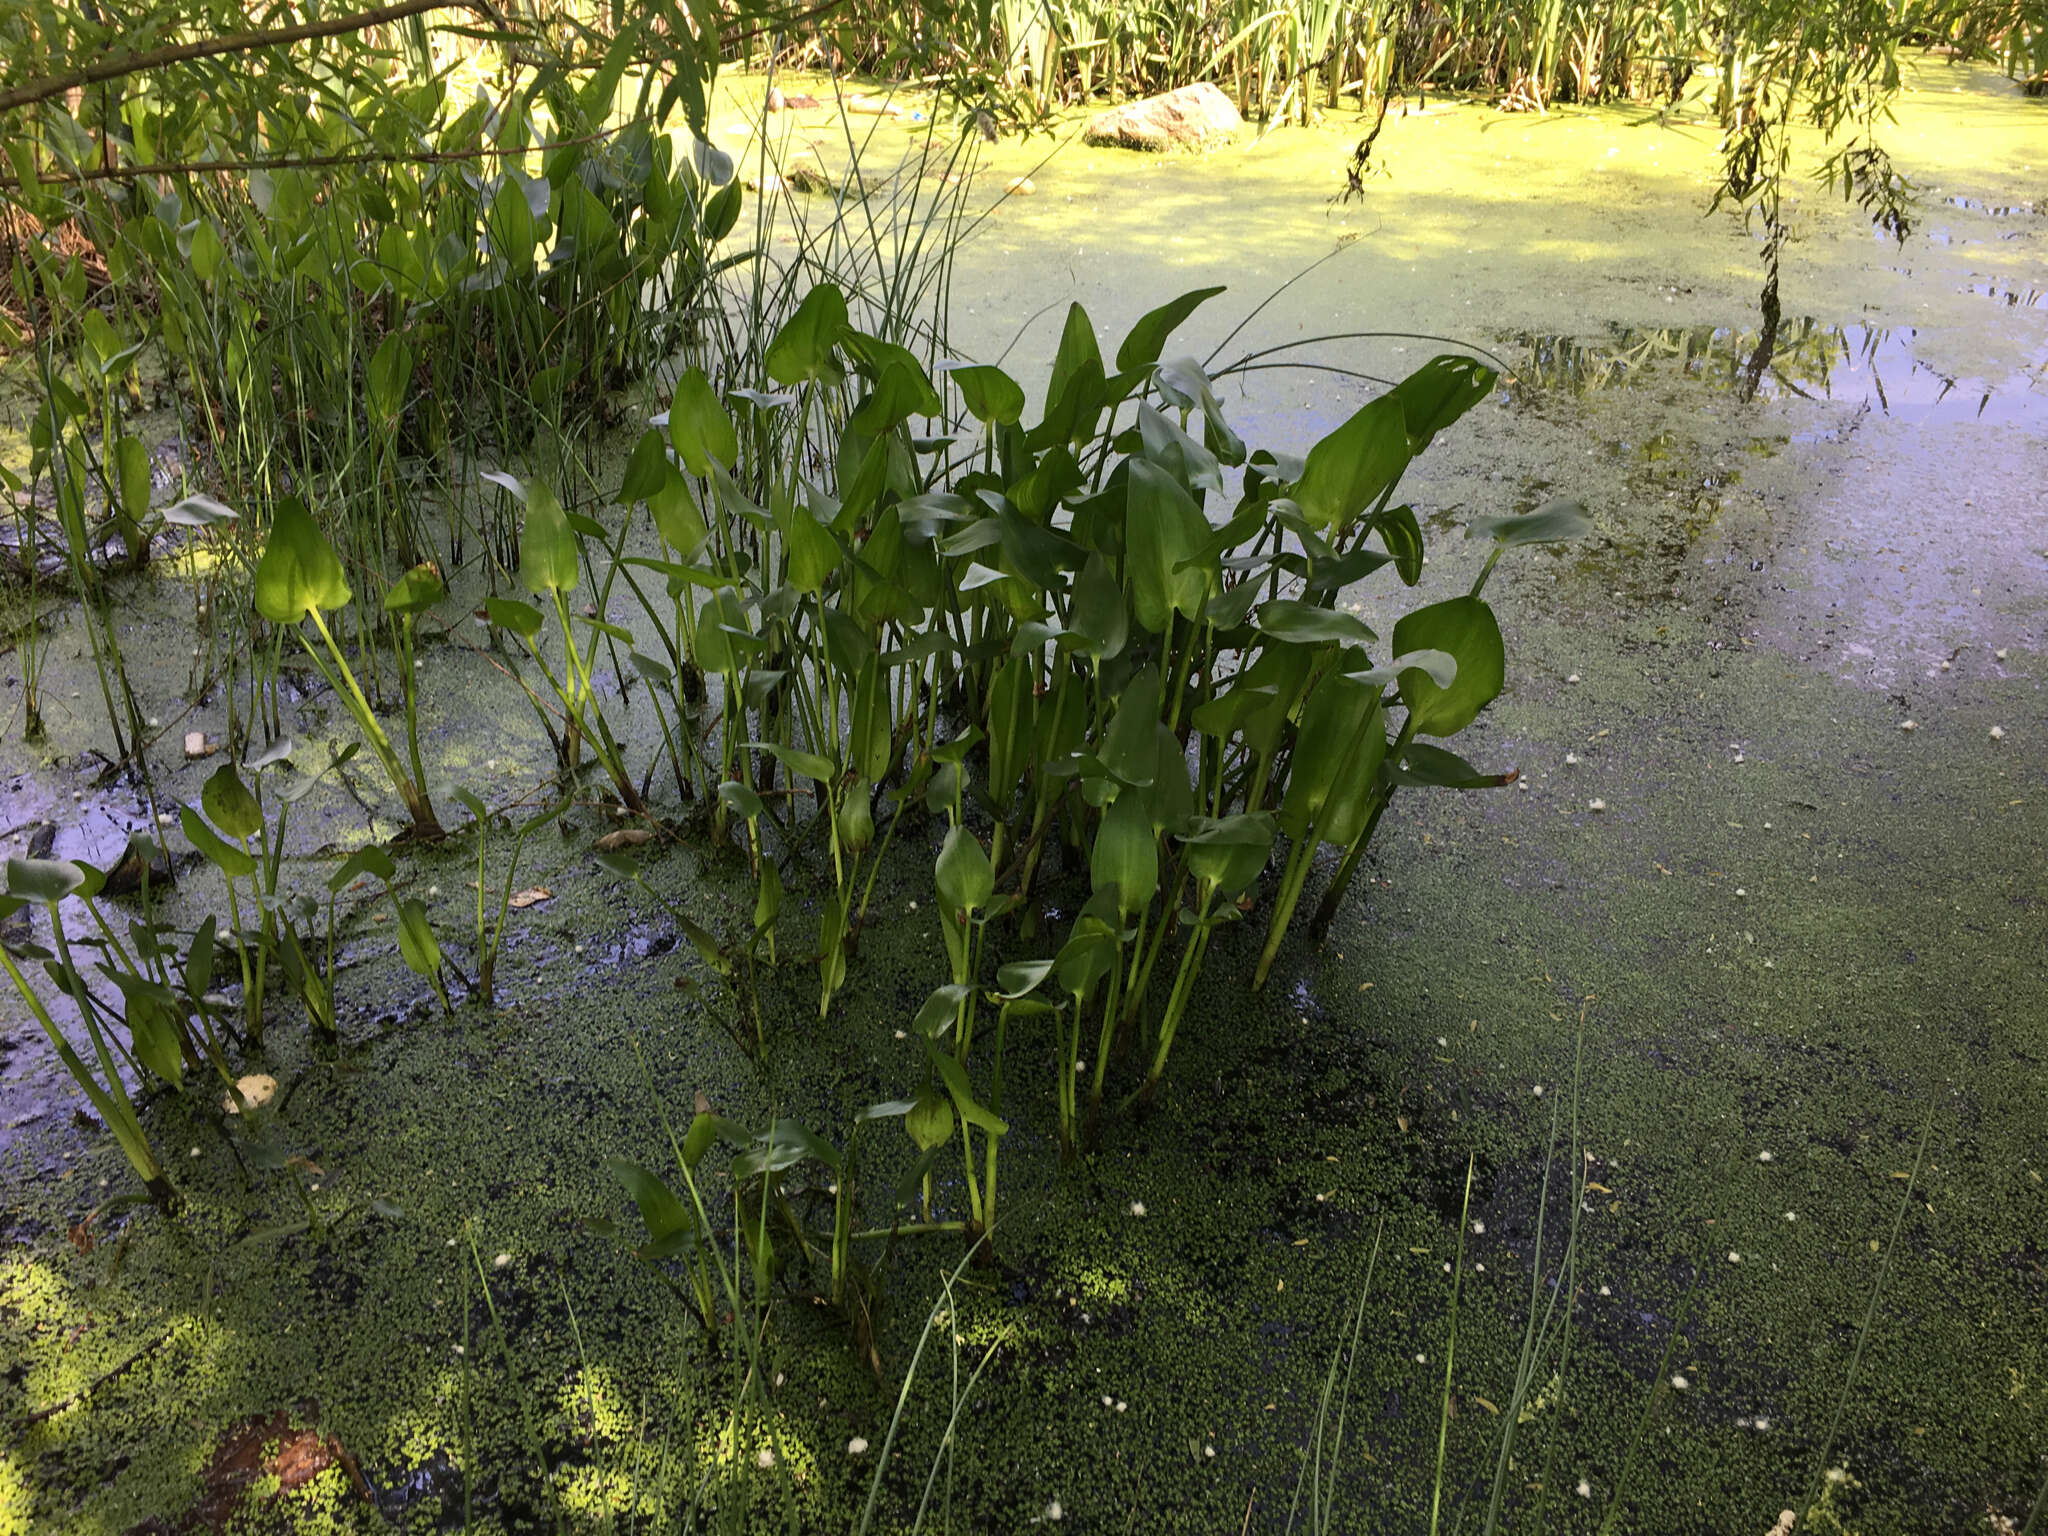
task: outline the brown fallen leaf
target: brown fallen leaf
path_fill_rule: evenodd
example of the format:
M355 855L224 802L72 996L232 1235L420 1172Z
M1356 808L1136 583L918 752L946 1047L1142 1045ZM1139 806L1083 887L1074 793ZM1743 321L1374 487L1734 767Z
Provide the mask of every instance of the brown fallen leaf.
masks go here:
M510 898L508 905L515 910L523 910L551 899L552 893L546 888L536 886L519 891Z
M653 836L650 830L643 828L624 828L606 834L598 838L594 846L597 852L609 853L643 845L651 841Z
M699 1114L707 1114L713 1112L708 1096L700 1089L695 1091L694 1100L694 1113Z

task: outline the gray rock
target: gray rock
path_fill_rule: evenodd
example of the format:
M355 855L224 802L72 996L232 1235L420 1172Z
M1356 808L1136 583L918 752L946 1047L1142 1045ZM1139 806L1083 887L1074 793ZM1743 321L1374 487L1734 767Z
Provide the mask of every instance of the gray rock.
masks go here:
M1200 82L1106 111L1092 120L1083 137L1091 145L1161 152L1177 148L1194 148L1230 138L1243 127L1243 120L1231 100L1212 83Z

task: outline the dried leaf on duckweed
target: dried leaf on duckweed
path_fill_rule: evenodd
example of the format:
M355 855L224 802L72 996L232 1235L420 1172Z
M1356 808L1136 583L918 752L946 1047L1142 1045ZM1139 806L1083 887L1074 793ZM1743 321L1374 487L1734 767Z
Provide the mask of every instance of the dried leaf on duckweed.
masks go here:
M712 1105L703 1090L699 1089L695 1092L694 1101L694 1113L699 1114L705 1114L712 1113Z
M646 844L652 840L653 832L644 828L624 828L606 834L597 839L594 848L601 853L611 853Z
M249 1074L238 1079L235 1086L240 1096L240 1104L232 1093L223 1099L223 1107L227 1114L240 1114L243 1104L252 1109L265 1105L275 1096L278 1086L276 1079L268 1074Z
M552 893L546 888L536 886L519 891L509 899L509 906L515 910L523 910L551 899Z

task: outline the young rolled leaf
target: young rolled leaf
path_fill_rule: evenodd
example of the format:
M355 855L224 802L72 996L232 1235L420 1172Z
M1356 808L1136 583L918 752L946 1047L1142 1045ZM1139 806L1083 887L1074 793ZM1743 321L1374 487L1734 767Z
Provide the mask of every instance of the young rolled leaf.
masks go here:
M520 580L525 589L537 596L573 591L579 580L578 547L567 516L552 488L537 480L526 487L526 514L520 541Z

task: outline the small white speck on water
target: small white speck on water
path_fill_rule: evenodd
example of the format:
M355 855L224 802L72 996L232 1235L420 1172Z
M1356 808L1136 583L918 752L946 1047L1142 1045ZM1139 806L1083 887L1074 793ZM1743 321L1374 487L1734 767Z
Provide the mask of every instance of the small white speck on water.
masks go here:
M1909 719L1902 722L1899 727L1900 731L1909 732L1917 731L1918 725L1915 720Z
M1735 892L1735 896L1739 899L1746 898L1748 894L1746 888L1738 887Z
M1533 1085L1532 1092L1534 1096L1539 1097L1543 1095L1544 1090L1541 1084Z
M1946 673L1952 669L1952 663L1947 660L1943 660L1939 665L1939 670Z
M509 1267L512 1262L512 1257L509 1252L501 1252L494 1259L494 1267L501 1270Z
M1528 793L1530 790L1530 783L1525 779L1519 779L1516 781L1518 791L1522 793Z
M1757 1431L1764 1432L1768 1431L1770 1427L1770 1421L1767 1417L1759 1416L1754 1422L1754 1426Z
M759 1468L763 1470L773 1469L775 1463L775 1454L770 1448L764 1447L757 1452L756 1463Z
M900 1028L893 1031L895 1039L900 1040L907 1038L906 1032Z
M1050 1522L1059 1522L1063 1517L1063 1511L1060 1501L1056 1498L1049 1501L1046 1505L1044 1519Z
M1143 1217L1147 1214L1145 1204L1141 1201L1132 1201L1130 1208L1131 1214L1135 1217Z
M2001 648L1996 650L1994 654L1996 659L2000 661L2004 661L2008 659L2008 649Z
M1487 1229L1484 1220L1474 1220L1472 1224L1472 1232L1476 1235L1483 1235Z
M1733 758L1733 762L1738 765L1743 764L1746 760L1744 754L1737 752Z
M1989 738L1994 741L2002 741L2005 734L2001 726L1994 726L1989 729Z
M1111 1408L1115 1399L1110 1395L1104 1395L1101 1399L1101 1405L1106 1409Z
M1580 761L1575 752L1568 752L1564 760L1567 766L1576 766Z
M427 892L429 899L434 899L440 897L440 888L436 885L430 885Z
M1448 1048L1447 1043L1447 1038L1443 1036L1438 1036L1436 1042L1439 1048Z
M190 1158L197 1159L201 1157L201 1149L196 1146L190 1149Z
M153 715L147 718L147 724L150 729L159 729L162 725L159 717Z
M1602 1285L1599 1289L1599 1295L1603 1297L1611 1297L1611 1291L1610 1287L1606 1285Z
M1443 1272L1447 1274L1451 1273L1452 1267L1449 1262L1444 1262L1442 1265Z
M1742 1255L1737 1251L1731 1250L1728 1255L1728 1261L1732 1264L1740 1264L1742 1261Z
M1768 1163L1773 1161L1773 1153L1768 1150L1761 1150L1757 1155L1757 1161L1764 1163Z
M1592 1490L1588 1479L1582 1478L1577 1485L1576 1492L1581 1498L1588 1499L1592 1498Z
M1685 1390L1689 1388L1690 1384L1689 1380L1683 1373L1673 1375L1670 1379L1672 1387L1677 1390Z
M847 1447L847 1452L850 1456L857 1457L865 1454L869 1448L869 1443L865 1438L856 1436L849 1440Z
M1426 1364L1428 1358L1426 1353L1417 1353L1414 1358L1417 1364Z
M1127 1402L1119 1399L1115 1404L1115 1411L1119 1413L1125 1412L1128 1406Z
M1207 1445L1204 1449L1205 1457L1213 1459L1216 1454L1214 1445Z
M1578 673L1569 674L1566 680L1568 685L1577 685L1582 681Z
M1588 810L1596 814L1605 812L1608 808L1604 799L1596 798L1588 801Z

